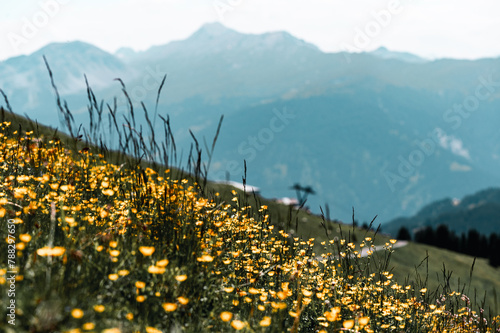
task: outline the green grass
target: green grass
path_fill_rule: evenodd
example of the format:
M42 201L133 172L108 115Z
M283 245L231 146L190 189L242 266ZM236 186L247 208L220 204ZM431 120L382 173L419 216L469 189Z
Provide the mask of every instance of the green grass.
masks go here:
M428 290L435 290L441 287L440 290L444 287L453 290L462 291L470 297L472 302L476 304L482 304L483 300L485 301L484 308L494 314L498 314L500 310L498 301L494 295L500 291L500 268L495 268L489 265L487 259L481 258L477 258L438 248L426 245L410 242L408 246L396 249L391 258L391 264L398 279L401 282L403 277L410 277L410 280L417 281L417 271L422 280L428 277Z

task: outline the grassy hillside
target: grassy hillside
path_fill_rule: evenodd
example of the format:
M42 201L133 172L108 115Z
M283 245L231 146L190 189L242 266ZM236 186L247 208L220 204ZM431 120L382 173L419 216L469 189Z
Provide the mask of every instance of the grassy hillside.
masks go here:
M399 281L404 281L408 276L410 283L428 278L428 290L435 290L439 287L463 292L470 297L472 302L479 304L485 301L484 308L491 310L492 313L499 313L500 309L500 302L496 295L500 294L500 269L488 265L487 259L480 258L476 259L472 257L445 250L430 246L410 242L407 246L396 249L391 258L391 263Z
M473 258L416 244L393 248L395 242L382 235L329 221L219 184L203 183L198 174L190 174L111 151L106 151L62 135L60 141L54 138L54 131L41 126L37 128L21 117L2 112L3 121L11 121L11 125L2 124L1 151L0 225L8 236L0 249L5 254L0 261L0 288L2 304L15 304L14 313L3 307L0 315L15 315L17 326L1 321L0 326L6 332L74 332L89 331L110 332L247 331L336 332L343 330L374 332L394 331L419 332L444 331L486 332L497 328L499 318L491 320L488 315L498 314L491 288L499 289L498 270L494 270L478 259L474 266L472 282L465 291L470 297L476 288L478 295L488 292L487 304L493 311L482 314L473 302L469 303L452 280L458 278L468 285ZM434 276L439 275L444 263L454 272L449 283L440 284ZM378 245L386 246L362 258L359 254L363 248L373 248ZM428 258L419 269L420 278L412 272L428 254ZM446 299L436 302L436 295L446 294Z

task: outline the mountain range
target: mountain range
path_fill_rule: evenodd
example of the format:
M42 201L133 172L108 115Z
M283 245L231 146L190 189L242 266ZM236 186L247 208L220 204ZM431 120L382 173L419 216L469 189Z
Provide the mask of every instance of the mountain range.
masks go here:
M313 45L284 32L273 32L259 35L243 34L215 23L205 25L187 39L153 47L140 53L125 47L112 54L84 42L53 43L30 55L12 58L0 63L0 87L6 94L14 111L51 126L60 126L54 95L43 59L44 54L51 67L56 85L78 122L88 123L87 98L84 74L99 98L112 105L114 96L120 113L127 113L127 102L115 78L122 78L134 107L141 109L141 100L149 110L154 110L158 88L165 73L167 77L157 112L170 116L177 144L187 153L192 140L188 128L199 138L213 139L220 115L225 116L212 161L210 179L240 181L247 161L247 182L260 188L264 196L277 198L296 194L290 188L295 182L315 190L306 203L314 212L319 212L319 206L329 205L332 217L349 221L354 207L357 220L370 220L378 214L378 222L386 222L398 216L410 216L427 204L444 197L458 198L487 187L500 185L500 58L469 60L444 59L428 60L407 53L390 51L384 48L364 53L325 53ZM136 112L140 123L145 124L144 115Z

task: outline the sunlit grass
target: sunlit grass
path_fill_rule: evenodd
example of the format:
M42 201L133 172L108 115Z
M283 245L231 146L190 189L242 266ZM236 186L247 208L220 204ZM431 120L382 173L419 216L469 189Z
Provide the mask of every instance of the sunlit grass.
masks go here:
M385 256L375 258L371 255L361 258L360 249L375 246L371 236L357 241L336 238L321 242L322 253L315 253L315 240L294 237L270 223L268 208L263 205L254 211L236 191L231 201L204 198L197 183L190 180L171 178L169 170L162 172L137 165L133 167L108 163L100 154L89 149L77 151L67 149L58 139L34 138L31 132L17 132L4 122L0 134L0 216L2 235L7 229L7 221L15 221L16 271L16 332L170 332L174 331L203 332L207 331L290 332L492 332L498 329L499 319L484 318L481 311L474 311L467 296L454 291L442 294L436 301L425 287L397 284L387 266L394 241L385 243ZM0 262L0 291L2 299L7 301L7 272L11 270L4 255ZM7 253L8 238L0 246L1 253ZM1 315L6 319L6 309L2 306ZM14 327L2 322L5 329Z

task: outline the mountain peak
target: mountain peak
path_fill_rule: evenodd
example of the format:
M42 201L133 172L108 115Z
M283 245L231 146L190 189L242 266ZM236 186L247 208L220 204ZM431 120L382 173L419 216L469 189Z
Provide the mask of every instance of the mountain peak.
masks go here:
M382 46L381 46L374 51L372 53L390 52L386 47Z
M67 42L54 42L47 45L34 53L45 52L55 52L66 51L78 52L90 50L94 50L94 51L98 50L104 52L104 51L93 45L85 42L79 41L71 41Z
M44 56L46 56L48 60L52 62L56 59L62 60L62 58L68 58L64 61L70 62L71 61L78 61L84 59L90 59L94 60L99 59L109 62L115 62L114 56L98 47L88 43L80 41L72 41L68 42L56 42L49 44L28 56L34 59L40 59Z
M195 39L202 38L219 38L223 36L231 35L235 35L240 34L235 31L225 26L218 22L214 22L210 23L207 23L200 27L191 37Z
M406 52L404 52L392 51L387 48L383 46L380 47L373 51L369 52L370 54L383 59L393 59L411 63L419 63L426 62L427 60L416 55Z
M210 22L212 23L207 23L202 26L199 30L212 35L221 35L233 30L230 29L218 22Z

